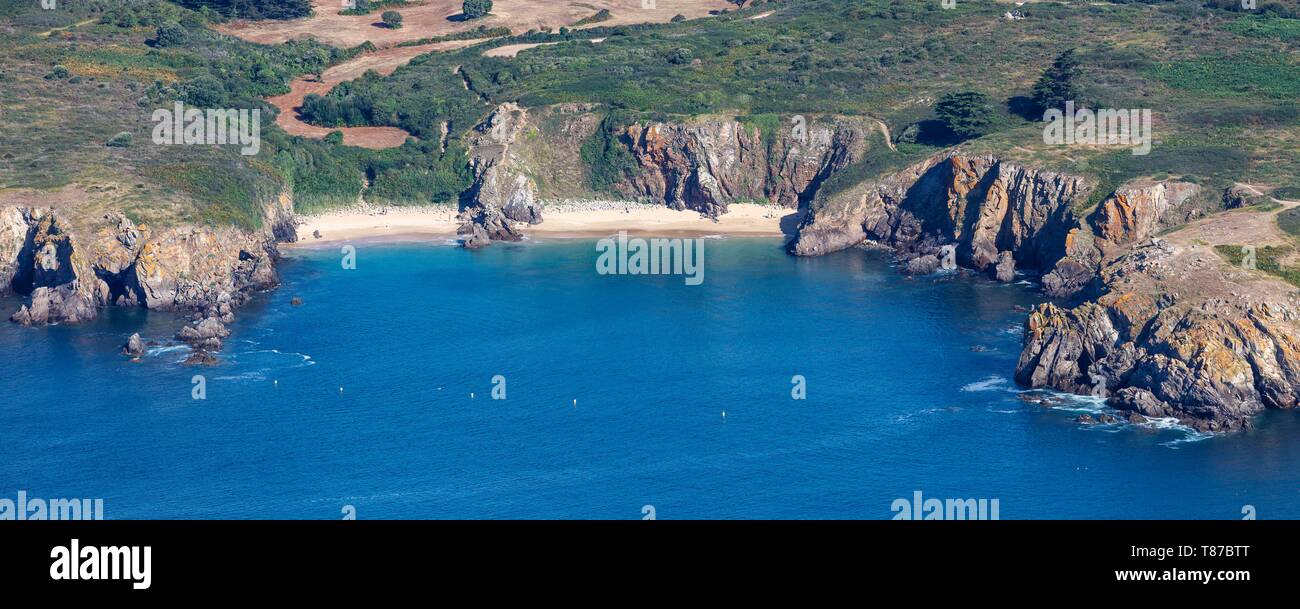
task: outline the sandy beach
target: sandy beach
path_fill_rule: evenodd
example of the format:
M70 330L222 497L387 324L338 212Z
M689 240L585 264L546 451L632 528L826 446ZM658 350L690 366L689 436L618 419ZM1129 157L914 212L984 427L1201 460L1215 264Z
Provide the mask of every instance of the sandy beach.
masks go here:
M535 225L518 225L528 238L583 238L602 237L624 231L634 235L675 236L727 235L734 236L780 236L792 230L795 223L795 210L760 204L731 204L728 212L714 221L692 211L677 211L658 205L602 201L548 203L543 210L543 223ZM300 217L303 222L298 229L299 245L328 244L356 240L416 241L439 238L454 238L459 224L455 207L450 206L429 206L425 207L366 207Z

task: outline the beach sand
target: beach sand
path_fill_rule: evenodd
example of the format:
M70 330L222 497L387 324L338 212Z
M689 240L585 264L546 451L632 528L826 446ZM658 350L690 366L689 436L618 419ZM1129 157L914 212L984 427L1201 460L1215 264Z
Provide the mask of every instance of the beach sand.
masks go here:
M593 201L547 204L543 209L543 222L536 225L516 224L528 238L592 238L613 235L623 231L640 236L692 236L715 235L742 236L781 236L792 232L797 222L797 212L791 209L755 204L731 204L727 212L714 221L694 211L676 211L663 206L634 203ZM425 207L407 207L361 208L300 217L303 222L298 228L299 245L328 244L357 240L376 241L414 241L455 238L459 226L453 206L429 206Z

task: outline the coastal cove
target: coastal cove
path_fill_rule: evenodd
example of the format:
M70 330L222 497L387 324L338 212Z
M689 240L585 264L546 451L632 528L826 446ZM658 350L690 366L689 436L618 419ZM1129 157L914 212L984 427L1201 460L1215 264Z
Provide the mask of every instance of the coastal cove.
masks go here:
M965 272L909 278L894 269L887 254L857 248L812 258L788 256L779 237L707 239L705 283L689 287L673 276L603 276L596 273L594 238L539 239L469 251L437 238L421 243L356 242L356 269L344 270L337 247L307 247L286 247L277 290L257 294L244 306L215 367L184 367L187 348L170 341L184 320L170 314L116 306L81 326L0 327L0 346L16 364L0 372L1 444L0 485L32 496L103 498L105 518L338 518L349 504L360 518L642 518L642 506L653 505L658 518L890 518L892 501L913 496L998 499L1001 518L1239 518L1247 504L1263 519L1296 517L1300 422L1290 411L1266 411L1249 430L1211 436L1165 425L1080 425L1074 417L1102 410L1087 398L1066 398L1051 410L1025 400L1012 378L1021 349L1025 308L1042 301L1030 281L999 283ZM138 363L116 353L124 338L134 332L158 341ZM807 400L791 399L794 375L807 378ZM192 376L206 376L206 400L192 400ZM492 400L495 375L506 378L507 399ZM0 305L10 311L21 301L5 297Z

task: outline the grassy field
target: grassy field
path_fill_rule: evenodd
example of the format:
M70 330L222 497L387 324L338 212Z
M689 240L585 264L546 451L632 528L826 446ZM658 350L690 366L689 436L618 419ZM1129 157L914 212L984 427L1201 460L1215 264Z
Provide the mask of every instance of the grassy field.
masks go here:
M721 15L672 23L526 32L457 51L422 55L389 76L365 75L305 104L304 117L318 126L393 126L421 139L398 148L373 151L287 136L273 125L262 97L284 92L290 79L345 60L367 49L340 49L309 41L259 46L213 32L202 16L161 0L93 0L58 11L10 5L0 11L1 100L0 183L9 188L45 188L111 178L157 196L160 217L254 226L265 198L291 188L300 211L322 210L366 199L397 205L450 201L470 184L461 137L501 102L532 106L574 101L602 105L611 131L632 121L716 114L733 115L769 140L791 114L869 115L884 120L895 135L933 117L932 104L945 93L966 89L987 94L997 105L994 130L962 145L1024 163L1088 175L1099 185L1081 212L1126 179L1169 175L1201 183L1208 198L1237 181L1283 190L1300 185L1300 20L1208 8L1202 0L1176 0L1110 4L1078 1L1026 4L1022 22L1002 19L1007 4L968 0L947 11L936 2L861 0L759 1ZM1034 82L1057 54L1074 47L1083 69L1081 100L1092 107L1150 109L1156 119L1152 153L1134 157L1127 147L1065 147L1044 144L1041 124L1021 110ZM223 146L151 146L149 113L176 98L207 106L263 109L263 151L251 159ZM881 149L827 185L832 191L938 150L926 145L900 145L897 153ZM615 147L601 140L584 147L595 189L602 189L628 162ZM486 48L540 42L557 43L524 50L514 57L485 57ZM184 29L182 43L162 45L155 40L159 26L174 23ZM437 144L444 121L450 126L446 153ZM128 146L104 145L123 132L131 133Z
M1294 238L1300 240L1300 208L1293 208L1277 215L1277 224L1282 231Z

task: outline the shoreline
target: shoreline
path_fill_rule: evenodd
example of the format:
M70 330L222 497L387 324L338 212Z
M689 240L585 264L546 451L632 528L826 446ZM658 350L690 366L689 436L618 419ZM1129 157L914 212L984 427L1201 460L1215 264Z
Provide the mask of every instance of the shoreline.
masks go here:
M731 204L727 212L714 221L690 210L678 211L662 206L631 202L591 201L547 204L543 209L543 222L536 225L518 224L526 239L582 239L606 237L623 231L636 236L685 237L721 236L746 237L785 237L791 235L800 218L797 210L769 205L746 203ZM325 246L354 241L381 242L418 242L429 239L457 239L457 208L448 204L414 207L388 206L361 207L299 217L299 241L282 245L294 248ZM319 230L320 238L313 236Z

